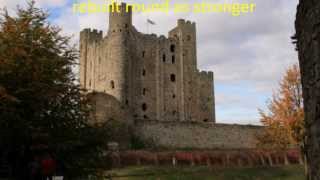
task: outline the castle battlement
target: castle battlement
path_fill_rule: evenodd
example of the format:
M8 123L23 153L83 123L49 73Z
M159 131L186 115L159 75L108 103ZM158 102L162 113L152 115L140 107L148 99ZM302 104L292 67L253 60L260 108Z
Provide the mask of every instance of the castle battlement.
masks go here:
M201 77L210 78L208 79L213 79L213 72L211 71L201 71L200 74Z
M87 28L83 30L80 33L80 38L83 38L89 41L89 42L94 41L98 41L102 39L103 37L103 31L98 31L100 30Z
M178 27L184 28L188 27L191 28L195 28L196 24L195 22L192 22L188 20L187 21L184 19L178 19L177 24Z

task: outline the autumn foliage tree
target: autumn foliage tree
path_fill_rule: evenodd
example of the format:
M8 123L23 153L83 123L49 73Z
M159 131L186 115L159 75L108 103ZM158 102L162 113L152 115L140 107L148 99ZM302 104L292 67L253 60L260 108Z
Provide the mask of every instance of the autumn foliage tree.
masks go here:
M298 65L294 65L288 69L280 83L280 87L278 92L273 94L273 96L267 106L268 111L259 110L261 117L261 121L265 128L264 132L258 137L259 143L262 146L268 148L285 149L292 146L297 145L301 145L303 140L304 132L304 118L303 103L301 81L299 69Z

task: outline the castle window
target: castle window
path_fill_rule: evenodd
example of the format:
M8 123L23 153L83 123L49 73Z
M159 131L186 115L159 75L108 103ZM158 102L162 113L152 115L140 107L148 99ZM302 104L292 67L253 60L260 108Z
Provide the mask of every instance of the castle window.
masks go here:
M128 99L126 99L125 103L127 106L129 102Z
M148 119L148 116L144 115L144 117L143 115L144 119Z
M176 79L175 74L171 74L170 76L170 80L173 82L175 82Z
M146 93L146 88L143 88L143 95L147 94Z
M147 105L148 104L144 103L142 105L142 110L145 111L147 110Z
M175 99L176 95L174 94L173 93L172 98Z
M142 57L145 57L145 51L142 52Z
M170 50L172 53L175 52L175 45L171 45L170 48Z
M162 57L163 62L166 62L166 55L164 53Z
M172 64L176 63L175 62L175 57L176 56L172 55Z
M115 84L113 80L110 82L110 86L113 90L115 88Z
M119 31L120 32L122 32L121 28Z
M146 74L146 70L144 68L142 71L142 76L145 76Z

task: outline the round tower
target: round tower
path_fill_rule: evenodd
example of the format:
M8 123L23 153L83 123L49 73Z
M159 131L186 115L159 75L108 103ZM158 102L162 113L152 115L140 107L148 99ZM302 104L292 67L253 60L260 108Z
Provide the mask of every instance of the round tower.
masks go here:
M120 4L114 3L109 7L109 33L120 32L124 32L128 30L132 25L132 7L124 3Z
M106 93L112 95L119 100L121 104L127 104L128 98L128 79L127 75L129 63L128 44L129 31L132 24L132 15L131 8L126 6L123 2L121 5L114 4L110 6L108 38L107 52L108 69L107 67L108 74L106 88Z

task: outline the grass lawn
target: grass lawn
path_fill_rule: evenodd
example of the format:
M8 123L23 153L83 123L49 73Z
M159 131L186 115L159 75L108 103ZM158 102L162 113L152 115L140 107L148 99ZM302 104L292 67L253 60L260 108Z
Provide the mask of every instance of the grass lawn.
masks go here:
M217 169L211 170L206 167L179 167L175 168L171 167L130 167L122 169L113 170L109 172L113 175L123 177L114 177L111 179L120 180L304 180L305 178L303 168L302 166L287 166L285 167L280 167L248 168L243 168Z

